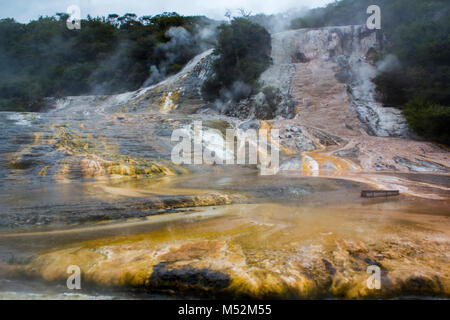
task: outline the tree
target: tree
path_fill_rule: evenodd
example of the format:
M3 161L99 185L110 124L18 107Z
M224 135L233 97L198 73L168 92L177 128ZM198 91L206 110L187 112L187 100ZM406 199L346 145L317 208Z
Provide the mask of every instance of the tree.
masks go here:
M219 31L218 40L215 50L215 54L219 56L214 64L215 78L206 82L203 91L205 98L211 100L218 96L221 88L226 88L230 89L234 83L241 82L249 86L255 90L258 88L258 79L260 75L271 64L271 37L265 28L245 18L234 18L230 24L223 24L218 27Z

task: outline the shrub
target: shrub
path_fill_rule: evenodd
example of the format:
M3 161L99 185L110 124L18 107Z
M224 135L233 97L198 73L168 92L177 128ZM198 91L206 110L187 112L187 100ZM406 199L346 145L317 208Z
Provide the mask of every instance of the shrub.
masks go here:
M255 91L259 88L258 79L261 73L267 69L271 61L271 39L270 35L265 28L257 24L253 23L248 18L234 18L230 24L223 24L218 27L219 31L218 40L215 50L215 54L219 56L215 61L213 66L215 74L215 78L206 81L202 90L205 99L210 100L218 97L221 89L231 89L234 83L241 82L251 87Z
M397 108L403 106L408 100L408 95L407 88L411 85L409 80L405 73L400 71L395 71L391 72L385 72L380 74L372 80L376 86L377 92L380 98L379 100L386 106L391 107L395 107Z
M415 102L415 101L407 104L403 112L407 121L409 126L418 134L428 139L432 139L443 144L450 145L450 107L438 105L428 102Z

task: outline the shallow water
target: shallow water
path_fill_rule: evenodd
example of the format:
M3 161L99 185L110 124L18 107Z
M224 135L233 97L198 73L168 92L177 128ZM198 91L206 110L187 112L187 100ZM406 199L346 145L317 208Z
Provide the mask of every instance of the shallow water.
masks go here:
M60 209L85 210L83 206L94 203L99 210L110 210L119 203L130 206L149 196L164 194L180 195L185 194L196 195L214 190L222 193L242 195L232 205L185 208L144 217L123 219L115 221L90 221L70 226L66 224L28 228L3 229L0 236L2 266L28 264L34 257L43 255L45 266L33 266L42 272L45 280L45 267L61 277L52 278L49 283L39 282L39 290L28 284L29 279L10 271L3 272L3 283L12 282L0 291L3 298L77 298L82 299L139 298L169 298L174 296L157 287L141 290L139 284L132 281L124 287L115 285L121 276L122 269L132 268L127 272L140 272L142 265L135 265L133 256L149 257L148 266L156 265L152 257L162 252L177 252L179 246L184 246L184 255L174 259L180 263L197 268L208 266L212 269L228 274L236 283L233 293L265 298L265 292L282 297L314 297L319 289L297 289L303 278L298 275L297 263L303 263L301 270L311 268L309 277L317 277L317 284L321 281L320 271L324 260L349 278L367 277L359 265L354 269L340 265L338 255L356 246L364 266L369 261L379 263L395 274L397 268L405 268L405 251L421 252L401 273L415 272L414 268L442 277L444 284L449 275L447 254L450 242L450 207L448 201L428 200L402 196L388 199L362 199L359 194L363 184L338 179L294 176L265 177L250 169L242 169L240 174L198 174L146 180L66 184L58 191L38 188L23 201L19 195L8 203L25 203L33 208L33 200L46 202L49 197L53 197L52 212ZM69 262L98 264L102 259L97 257L82 258L85 247L95 251L116 250L118 260L112 259L109 266L96 271L96 281L87 273L88 287L80 295L64 288L65 270ZM219 256L217 261L211 264L208 259L219 254L216 250L224 244L231 256ZM179 293L186 297L202 297L202 290L185 292L181 289ZM69 248L79 248L81 257L75 258L66 252ZM73 195L72 202L63 196L59 197L57 193ZM421 178L416 175L415 180L430 181L430 176ZM167 263L173 263L173 258L160 258ZM355 257L348 256L348 263L354 263ZM98 289L107 290L107 294L98 294ZM127 288L134 286L140 295ZM60 256L62 260L54 260L54 255ZM235 280L245 275L248 279Z

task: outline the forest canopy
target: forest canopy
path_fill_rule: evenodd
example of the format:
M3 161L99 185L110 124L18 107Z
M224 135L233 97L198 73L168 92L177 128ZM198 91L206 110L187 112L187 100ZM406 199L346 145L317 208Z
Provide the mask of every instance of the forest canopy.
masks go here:
M221 90L231 90L232 87L239 83L243 84L250 89L244 94L246 90L239 90L240 94L234 94L233 98L237 100L245 98L259 89L258 79L262 72L268 68L271 62L271 37L267 30L262 26L252 22L250 19L243 17L232 19L230 24L224 23L219 26L218 40L214 52L218 57L214 62L214 77L205 82L203 89L203 95L206 100L214 100L220 97Z
M208 29L215 30L214 21L201 16L185 17L172 12L158 15L138 17L134 14L129 13L122 16L113 13L107 17L89 17L81 22L81 30L69 30L66 25L68 14L58 14L52 17L43 17L25 24L19 23L12 19L0 19L0 110L37 111L43 107L43 97L91 94L107 94L118 93L137 89L144 84L148 85L160 80L169 74L176 73L194 56L214 44L215 35L210 35L214 32L200 32Z

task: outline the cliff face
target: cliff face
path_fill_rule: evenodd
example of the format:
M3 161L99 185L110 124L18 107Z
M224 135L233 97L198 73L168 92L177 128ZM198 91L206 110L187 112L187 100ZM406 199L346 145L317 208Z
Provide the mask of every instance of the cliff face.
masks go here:
M382 44L380 33L368 30L363 26L344 26L315 29L305 29L286 31L272 35L272 53L273 65L261 75L261 79L265 85L275 86L295 104L294 116L289 119L278 117L267 124L272 127L280 130L280 145L290 159L283 163L281 169L288 171L299 171L306 175L349 176L356 172L391 172L395 171L434 172L447 172L449 165L447 152L432 144L410 140L407 125L399 110L384 107L375 100L375 87L371 80L378 73L373 63L373 57ZM392 178L379 175L375 177L350 177L374 184L381 188L409 189L404 181L393 182Z
M447 172L450 165L447 152L432 144L407 139L408 131L403 118L398 110L383 107L375 101L375 90L371 80L377 72L371 58L381 47L380 34L363 26L344 26L315 29L305 29L286 31L272 35L272 66L262 74L261 80L265 85L279 88L281 97L273 110L267 110L267 101L262 93L239 103L225 105L225 113L228 117L221 116L201 99L201 88L205 80L212 75L213 50L208 50L194 58L182 71L157 84L131 92L109 96L81 96L50 100L54 108L42 116L43 123L49 118L49 135L60 137L65 144L67 134L84 135L70 129L74 123L82 123L83 130L94 136L102 128L102 133L125 154L153 159L168 159L170 154L170 131L179 126L192 124L192 118L222 120L226 122L226 127L248 127L242 120L255 119L272 119L266 123L255 121L253 126L280 129L280 146L287 159L281 169L301 171L305 174L320 175L333 175L351 172L396 171ZM47 166L54 166L53 159L40 161ZM146 138L147 148L142 152L143 136L152 138ZM54 126L67 125L63 132ZM101 168L109 165L96 165Z
M346 26L315 29L305 29L286 31L273 35L273 65L262 75L262 79L266 85L277 86L283 93L291 95L297 105L296 118L305 119L311 124L317 124L323 118L323 114L339 110L346 119L339 119L338 122L352 123L357 126L362 127L369 135L386 136L406 136L407 128L404 120L398 110L383 107L375 101L375 88L371 81L376 74L376 68L372 65L371 58L381 47L380 35L376 32L367 30L365 26ZM335 101L330 101L332 94L339 95L339 99ZM313 112L318 119L314 122L311 117ZM356 115L359 120L353 119Z

